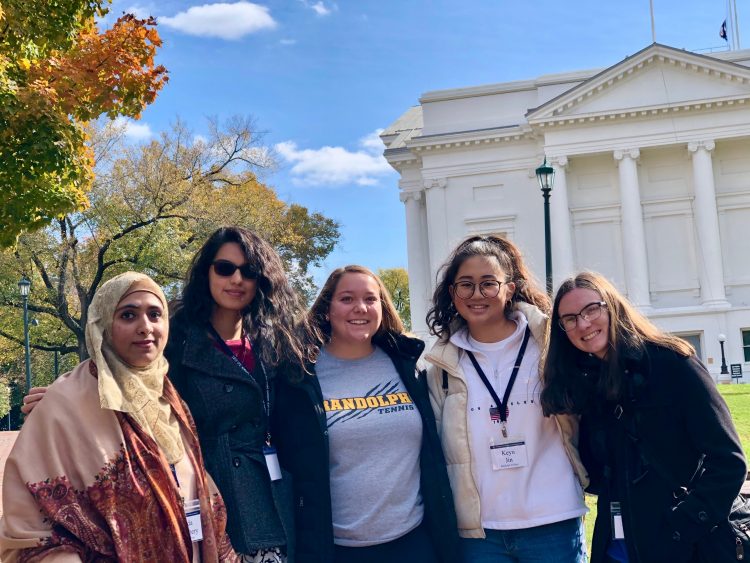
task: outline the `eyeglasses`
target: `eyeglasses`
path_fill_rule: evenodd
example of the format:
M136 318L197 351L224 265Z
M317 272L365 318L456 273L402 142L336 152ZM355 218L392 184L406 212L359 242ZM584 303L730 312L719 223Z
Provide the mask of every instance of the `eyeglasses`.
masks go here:
M455 295L460 298L466 300L471 299L474 295L476 286L478 285L480 293L485 298L495 298L499 293L501 285L509 282L501 282L497 280L486 280L477 284L467 281L463 281L453 284L453 290Z
M605 302L600 301L598 302L593 302L587 305L577 314L570 314L562 315L559 319L559 326L566 332L576 329L578 317L588 322L595 320L601 316L602 312L607 306Z
M239 270L242 277L247 280L254 280L259 278L259 272L254 267L247 263L239 266L228 260L215 260L212 264L214 271L218 276L225 277L230 277L234 275L235 271Z

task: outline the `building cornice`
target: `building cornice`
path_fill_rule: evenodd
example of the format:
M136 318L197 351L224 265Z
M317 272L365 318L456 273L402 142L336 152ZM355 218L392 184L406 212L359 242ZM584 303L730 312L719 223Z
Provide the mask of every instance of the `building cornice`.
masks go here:
M530 123L532 127L541 129L546 128L570 126L629 119L649 119L661 115L672 115L677 113L686 114L709 110L750 107L750 92L746 95L689 101L685 102L646 106L575 115L565 115L546 118L532 119Z
M481 129L415 137L406 142L409 150L419 154L424 152L492 144L512 141L531 140L535 138L535 133L527 124L507 126L497 128Z
M610 115L627 117L632 113L649 112L656 110L676 111L719 101L727 102L733 98L721 98L686 102L653 107L633 108L616 112L603 112L603 114L565 115L571 109L581 104L591 97L614 87L620 82L648 66L655 64L669 64L686 70L709 75L742 84L750 84L750 68L732 62L693 53L658 44L653 44L646 48L594 76L536 108L529 110L526 115L529 123L542 126L574 119L573 123L581 123L580 119L607 119ZM739 96L735 98L746 98L746 96Z

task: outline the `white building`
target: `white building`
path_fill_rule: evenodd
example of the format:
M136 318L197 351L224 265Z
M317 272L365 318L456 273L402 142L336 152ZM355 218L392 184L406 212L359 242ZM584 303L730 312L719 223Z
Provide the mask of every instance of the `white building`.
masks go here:
M551 206L554 284L579 269L593 269L606 275L662 328L686 337L696 346L712 373L718 376L721 360L719 334L726 335L726 363L742 364L743 372L750 372L750 50L703 55L654 44L606 69L544 76L530 80L427 93L382 134L388 161L400 174L400 196L406 207L411 303L414 331L426 337L425 317L439 267L457 242L472 233L495 233L507 236L520 245L539 280L544 278L543 200L534 172L546 156L556 170Z

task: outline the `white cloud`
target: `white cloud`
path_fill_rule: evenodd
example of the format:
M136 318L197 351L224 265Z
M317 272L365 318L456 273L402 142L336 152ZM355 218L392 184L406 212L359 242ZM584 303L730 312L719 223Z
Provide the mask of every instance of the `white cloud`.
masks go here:
M281 39L280 42L281 45L289 46L291 45L295 45L297 42L297 40L295 39Z
M321 16L325 16L331 14L331 10L325 6L322 1L318 1L318 2L310 6L316 13L317 15Z
M308 0L300 0L306 7L312 10L319 16L326 16L332 13L332 8L327 6L322 0L312 3ZM332 6L335 8L335 5Z
M179 13L172 17L161 16L157 19L159 23L191 35L210 37L218 37L224 39L238 39L249 34L266 29L274 29L278 23L273 19L267 7L244 1L233 3L217 3L191 7L187 10Z
M359 140L359 150L351 151L339 146L326 146L316 149L299 149L295 142L287 141L277 144L274 148L284 161L291 164L291 173L294 183L298 185L338 185L355 183L364 186L377 184L380 177L394 172L381 153L384 147L378 136L382 129L375 131Z
M124 135L131 140L136 142L145 141L149 139L153 136L153 132L147 122L139 122L123 117L119 117L115 119L114 126L124 128Z
M140 19L146 19L152 15L153 15L153 8L140 5L136 4L129 7L124 10L125 13L129 13L134 15Z

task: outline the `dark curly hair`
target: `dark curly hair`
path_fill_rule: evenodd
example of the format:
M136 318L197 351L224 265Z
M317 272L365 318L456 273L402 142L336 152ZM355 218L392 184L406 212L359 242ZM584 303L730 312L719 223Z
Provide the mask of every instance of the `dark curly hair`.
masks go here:
M270 243L251 231L240 227L230 226L220 228L211 235L194 257L189 268L181 299L177 303L177 307L189 322L200 324L208 324L215 304L209 288L209 270L219 249L226 243L235 243L239 245L248 263L259 273L255 297L243 312L243 328L252 341L256 351L263 362L275 367L282 365L290 368L303 366L317 356L317 349L306 335L308 325L300 299L287 280L281 259ZM299 371L293 368L290 373Z
M474 256L494 257L508 277L507 281L514 281L516 290L506 304L506 315L511 312L516 302L522 301L534 305L547 315L550 310L550 298L537 287L531 274L525 264L521 252L515 244L504 238L494 235L474 235L460 243L441 267L438 274L439 280L433 295L432 306L427 315L427 323L431 333L442 339L448 339L456 327L455 322L460 328L466 324L455 308L450 289L463 262Z

